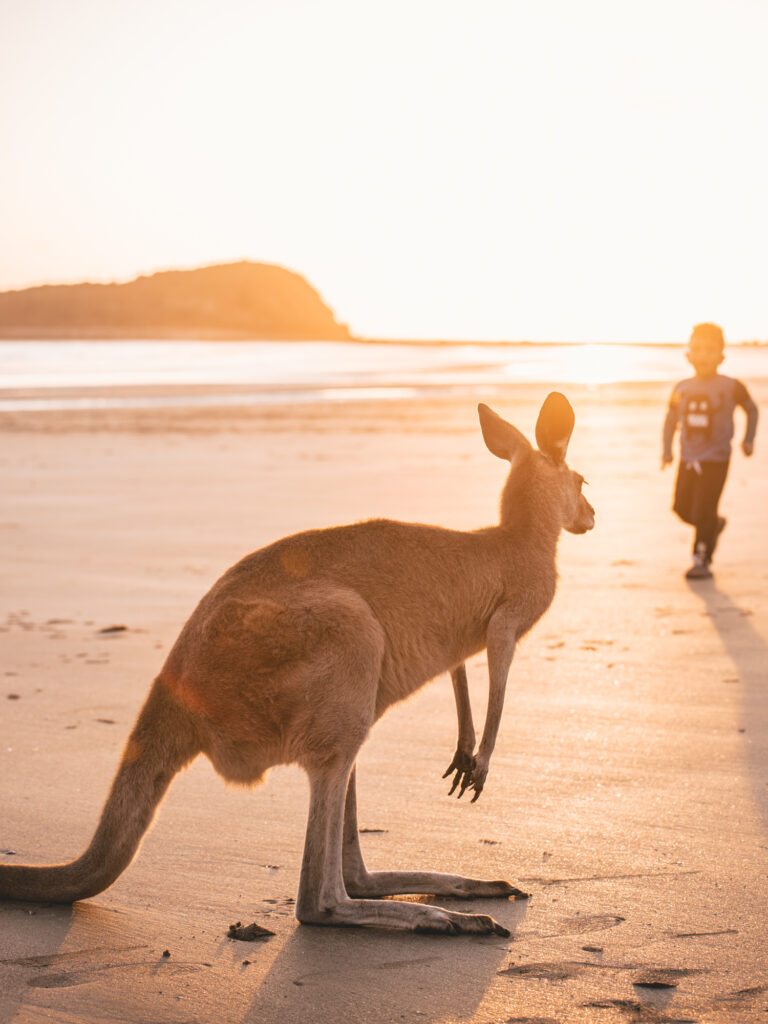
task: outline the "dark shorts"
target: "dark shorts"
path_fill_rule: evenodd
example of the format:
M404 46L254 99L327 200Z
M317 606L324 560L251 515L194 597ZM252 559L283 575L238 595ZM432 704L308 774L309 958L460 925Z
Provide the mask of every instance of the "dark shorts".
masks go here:
M677 473L673 510L683 521L695 527L694 552L698 543L704 543L707 559L712 557L718 534L718 505L728 472L729 462L702 462L698 464L699 471L693 466L681 462Z

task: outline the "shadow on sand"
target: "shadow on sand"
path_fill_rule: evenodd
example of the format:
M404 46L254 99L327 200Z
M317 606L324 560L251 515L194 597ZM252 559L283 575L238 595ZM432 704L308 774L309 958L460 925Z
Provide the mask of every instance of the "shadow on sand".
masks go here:
M768 832L768 645L753 624L751 609L729 594L713 580L689 582L690 589L705 605L707 614L717 630L738 675L742 693L743 719L740 725L744 732L745 752L755 802L763 818L764 826Z
M33 993L41 989L63 989L93 980L104 967L104 958L119 960L139 949L144 956L146 944L134 938L133 944L116 930L115 913L88 904L62 905L0 901L0 914L9 935L14 935L20 947L42 947L46 952L28 953L0 959L0 1020L27 1019L26 1012L37 1018L37 1001ZM73 930L79 935L92 936L92 943L86 941L86 948L66 949Z
M243 1024L279 1020L283 1024L306 1024L310 1021L333 1020L378 1021L419 1020L425 1023L473 1017L508 953L508 948L526 912L528 902L474 901L468 904L442 899L433 901L446 908L491 914L511 930L512 937L444 937L360 929L297 928L277 957L243 1019Z

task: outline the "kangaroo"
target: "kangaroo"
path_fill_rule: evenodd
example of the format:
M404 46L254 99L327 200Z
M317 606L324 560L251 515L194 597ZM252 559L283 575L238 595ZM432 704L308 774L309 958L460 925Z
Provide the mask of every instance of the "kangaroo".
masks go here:
M358 841L355 758L375 722L393 705L442 672L451 671L461 727L453 769L462 788L481 794L499 727L508 672L516 644L549 607L556 589L556 546L561 529L580 534L594 527L594 511L581 492L583 477L567 468L564 458L575 418L566 397L553 391L543 403L536 426L537 451L519 431L482 403L478 409L483 438L491 453L510 462L498 526L467 532L382 519L295 534L247 556L216 581L186 622L142 708L127 743L96 831L86 851L72 862L50 866L0 865L0 898L68 903L91 897L109 887L131 862L174 775L203 752L226 781L253 786L276 764L297 763L309 774L310 804L296 909L297 920L305 924L385 927L418 932L509 935L491 916L452 912L436 906L379 898L396 894L423 893L463 898L525 896L507 881L488 881L425 871L367 871ZM489 657L489 700L484 730L476 756L464 662L485 647Z

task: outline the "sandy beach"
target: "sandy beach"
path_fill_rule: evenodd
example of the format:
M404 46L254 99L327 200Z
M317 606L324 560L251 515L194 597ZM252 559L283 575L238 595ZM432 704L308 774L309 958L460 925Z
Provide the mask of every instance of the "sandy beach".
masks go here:
M593 533L560 540L560 586L553 606L520 647L513 664L501 732L485 789L478 803L457 802L441 777L454 751L456 723L449 678L440 678L388 714L373 732L359 761L358 790L364 854L371 868L419 867L509 880L533 894L528 902L476 901L466 908L492 914L511 930L511 938L448 938L298 926L293 915L307 812L307 780L296 768L278 768L253 792L226 787L202 758L175 781L134 863L109 890L72 908L0 903L0 1021L16 1024L164 1024L394 1022L473 1024L645 1021L748 1022L768 1019L768 539L768 436L764 422L752 460L735 451L722 508L728 520L710 581L685 582L691 534L670 512L673 471L658 468L666 384L566 388L578 417L567 461L585 475L598 523ZM22 412L0 414L0 860L55 863L76 856L89 840L134 716L186 617L221 572L247 552L294 531L381 516L469 529L493 523L506 467L484 449L473 401L434 397L426 401ZM516 386L490 403L530 437L545 388ZM475 723L483 721L487 688L484 656L469 664ZM276 934L266 942L246 943L226 937L235 921L256 922ZM768 410L768 384L751 387L760 408Z

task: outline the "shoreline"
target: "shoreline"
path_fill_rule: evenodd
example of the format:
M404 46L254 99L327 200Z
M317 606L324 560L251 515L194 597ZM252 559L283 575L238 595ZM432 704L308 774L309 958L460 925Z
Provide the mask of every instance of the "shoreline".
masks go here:
M656 409L660 424L673 382L617 382L598 384L553 384L524 381L486 386L477 384L361 388L358 384L324 389L275 386L254 391L253 385L129 385L109 387L34 388L0 389L0 432L69 432L96 431L179 432L256 431L283 423L354 427L395 431L411 430L413 422L450 422L472 417L478 400L496 405L510 415L540 403L550 390L562 390L574 406L606 413L626 407ZM768 380L749 381L750 391L760 407L768 407ZM40 403L36 408L3 408L3 400ZM72 402L74 407L47 407L45 402ZM738 442L740 426L737 415L735 437Z
M297 400L297 389L279 388L254 393L247 385L217 386L126 386L113 388L17 389L15 397L32 399L63 397L84 400L82 407L64 408L3 409L1 403L10 391L0 391L0 432L160 432L193 433L258 431L296 423L308 428L370 429L409 432L419 423L431 424L430 429L447 428L458 420L474 421L476 403L484 401L512 413L536 407L553 387L545 383L527 382L489 387L470 385L454 390L441 386L415 388L371 388L368 398L355 386L333 388L334 397L331 401L315 388L306 388ZM574 405L605 409L617 405L663 406L669 396L670 384L559 385ZM117 401L98 404L105 396Z
M281 344L338 342L349 345L360 345L446 347L480 346L499 347L526 347L537 346L549 348L580 346L651 348L685 348L685 340L675 339L661 341L639 340L584 340L550 339L537 341L528 339L436 338L387 338L358 335L323 337L315 334L282 336L275 334L256 335L237 331L231 332L147 329L140 331L121 331L102 328L65 330L52 328L49 333L36 329L24 331L0 327L0 341L15 342L95 342L154 341L190 343L197 342L276 342ZM768 339L728 340L729 348L768 348Z

